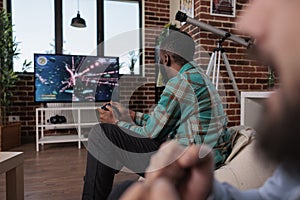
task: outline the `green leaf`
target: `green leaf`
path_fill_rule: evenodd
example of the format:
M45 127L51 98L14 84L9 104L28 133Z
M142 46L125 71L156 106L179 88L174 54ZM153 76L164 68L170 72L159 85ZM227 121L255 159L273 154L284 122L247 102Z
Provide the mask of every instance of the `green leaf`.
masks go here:
M16 42L16 37L13 37L13 26L11 21L10 14L6 13L6 11L0 8L0 90L1 94L0 101L0 121L2 125L6 119L6 114L11 104L11 98L13 94L12 87L16 84L19 79L18 74L13 71L12 67L13 63L13 59L17 57L20 53L18 47L19 42ZM24 62L25 65L29 64L28 62Z

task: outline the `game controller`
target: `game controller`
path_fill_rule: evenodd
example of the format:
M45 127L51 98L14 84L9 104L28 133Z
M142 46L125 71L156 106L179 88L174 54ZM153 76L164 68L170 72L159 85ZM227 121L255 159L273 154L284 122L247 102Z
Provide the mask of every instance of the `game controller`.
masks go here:
M111 106L111 104L109 103L104 104L106 105L101 106L101 109L108 111L109 111L107 108L107 106Z

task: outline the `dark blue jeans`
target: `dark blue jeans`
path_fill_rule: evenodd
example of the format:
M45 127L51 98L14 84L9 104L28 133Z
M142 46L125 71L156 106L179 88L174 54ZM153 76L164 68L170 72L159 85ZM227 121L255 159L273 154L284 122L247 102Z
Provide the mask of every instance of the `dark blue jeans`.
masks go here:
M126 130L111 124L96 124L89 133L86 173L84 179L84 185L82 199L87 200L97 199L98 200L105 200L111 191L115 174L117 172L124 166L136 173L142 175L149 163L151 155L153 155L158 149L162 141L161 142L139 136L131 131Z

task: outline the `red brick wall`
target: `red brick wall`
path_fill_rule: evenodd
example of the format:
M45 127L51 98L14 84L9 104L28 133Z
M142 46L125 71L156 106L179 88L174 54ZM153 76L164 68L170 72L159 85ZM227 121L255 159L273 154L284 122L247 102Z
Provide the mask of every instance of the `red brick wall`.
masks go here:
M21 80L17 83L17 87L14 88L13 103L10 114L13 115L20 116L20 120L22 124L21 128L22 134L22 139L29 139L33 140L35 133L35 108L42 106L39 104L34 103L34 78L33 74L27 74L25 75L20 75Z
M145 77L124 77L124 83L122 84L120 96L126 100L126 101L130 100L130 107L137 110L147 112L152 107L155 102L155 48L155 42L157 37L161 31L164 26L169 22L169 8L170 0L144 0L145 6L145 49ZM134 93L134 95L129 95ZM134 90L137 89L137 91Z

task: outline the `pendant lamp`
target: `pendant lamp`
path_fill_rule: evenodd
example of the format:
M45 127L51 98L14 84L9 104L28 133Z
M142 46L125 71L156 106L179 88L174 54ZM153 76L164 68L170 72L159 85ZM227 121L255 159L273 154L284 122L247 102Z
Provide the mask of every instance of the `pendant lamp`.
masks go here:
M77 16L73 18L71 22L71 26L80 28L84 28L86 27L86 23L84 19L80 17L79 6L79 0L78 1L78 9Z

